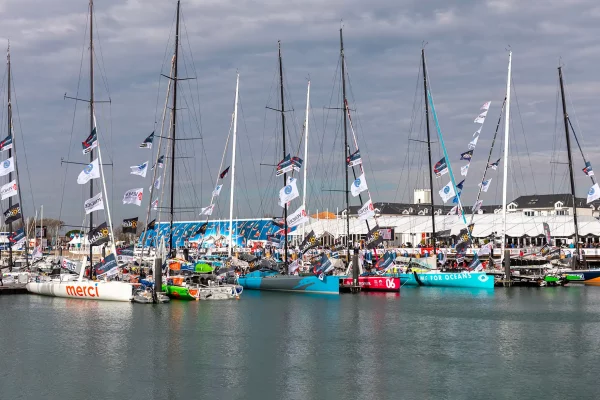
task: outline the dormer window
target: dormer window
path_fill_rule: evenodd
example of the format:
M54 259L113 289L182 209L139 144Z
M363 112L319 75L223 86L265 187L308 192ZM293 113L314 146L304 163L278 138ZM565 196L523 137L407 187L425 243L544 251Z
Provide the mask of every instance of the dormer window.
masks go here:
M554 206L555 206L555 209L559 209L563 208L564 204L562 201L557 201Z

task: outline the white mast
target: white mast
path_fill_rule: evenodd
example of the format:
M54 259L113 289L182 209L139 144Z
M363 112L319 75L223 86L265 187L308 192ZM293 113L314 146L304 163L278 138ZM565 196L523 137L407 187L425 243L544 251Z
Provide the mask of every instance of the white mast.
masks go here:
M41 229L40 236L40 249L43 249L43 205L41 205L41 220L40 225ZM35 236L35 233L34 234Z
M237 113L238 103L239 81L239 74L238 72L236 82L236 88L234 110L233 133L232 153L231 178L230 206L229 231L229 237L228 256L231 257L232 255L233 239L233 202L234 196L235 174L236 147L237 131Z
M309 132L308 128L309 120L309 115L310 93L310 80L308 81L307 94L306 109L304 125L305 137L304 161L303 194L303 207L306 212L306 205L307 183L307 178L308 156L308 144ZM302 229L302 236L305 237L305 224L303 224Z
M508 168L509 138L510 108L511 82L511 73L512 51L509 51L508 75L507 79L506 100L505 125L504 151L503 178L503 191L502 195L503 201L503 220L501 252L501 259L504 263L504 256L506 236L506 222L507 200L507 190Z

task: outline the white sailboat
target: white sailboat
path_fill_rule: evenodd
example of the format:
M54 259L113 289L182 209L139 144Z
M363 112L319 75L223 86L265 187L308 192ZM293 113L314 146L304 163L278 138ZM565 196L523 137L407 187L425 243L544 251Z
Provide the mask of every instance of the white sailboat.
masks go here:
M90 241L90 278L92 275L92 269L96 267L96 273L100 279L95 281L85 278L86 262L84 258L80 264L69 261L73 266L73 272L78 272L79 276L72 274L61 274L56 278L45 280L40 277L34 282L29 282L26 287L29 292L47 296L93 300L118 301L131 301L133 297L133 285L129 283L108 280L108 276L117 272L116 248L114 242L113 228L103 168L101 148L97 132L97 126L94 112L93 35L93 0L89 1L90 28L90 44L89 48L90 54L90 119L91 141L87 149L90 155L90 164L87 165L82 173L89 174L97 167L99 168L99 175L102 181L102 191L97 195L93 197L93 179L99 176L85 178L89 181L92 199L98 199L102 202L102 194L106 200L106 210L108 217L108 224L109 232L102 231L102 235L111 241L112 253L101 262L92 267L92 247L93 241ZM89 214L90 222L90 232L95 229L93 225L93 212L85 211ZM94 161L94 148L98 149L98 158Z

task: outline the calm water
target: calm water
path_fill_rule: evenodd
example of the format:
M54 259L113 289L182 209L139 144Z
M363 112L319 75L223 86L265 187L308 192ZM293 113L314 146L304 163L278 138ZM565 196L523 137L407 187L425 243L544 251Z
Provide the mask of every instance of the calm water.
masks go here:
M240 301L186 303L181 301L158 306L49 298L36 296L0 296L0 399L263 399L591 399L600 397L596 384L600 370L600 288L575 287L533 289L500 289L493 292L434 288L403 288L402 295L368 295L314 296L245 291Z

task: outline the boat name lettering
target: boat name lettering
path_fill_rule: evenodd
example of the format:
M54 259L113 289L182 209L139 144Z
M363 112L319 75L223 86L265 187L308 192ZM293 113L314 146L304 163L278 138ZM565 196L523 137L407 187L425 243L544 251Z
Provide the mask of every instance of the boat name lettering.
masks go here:
M67 295L75 296L80 297L97 297L99 296L97 284L96 286L80 286L66 285L66 291Z
M418 276L423 280L435 281L448 280L455 280L470 279L472 275L468 272L464 273L460 273L438 274L423 274Z

